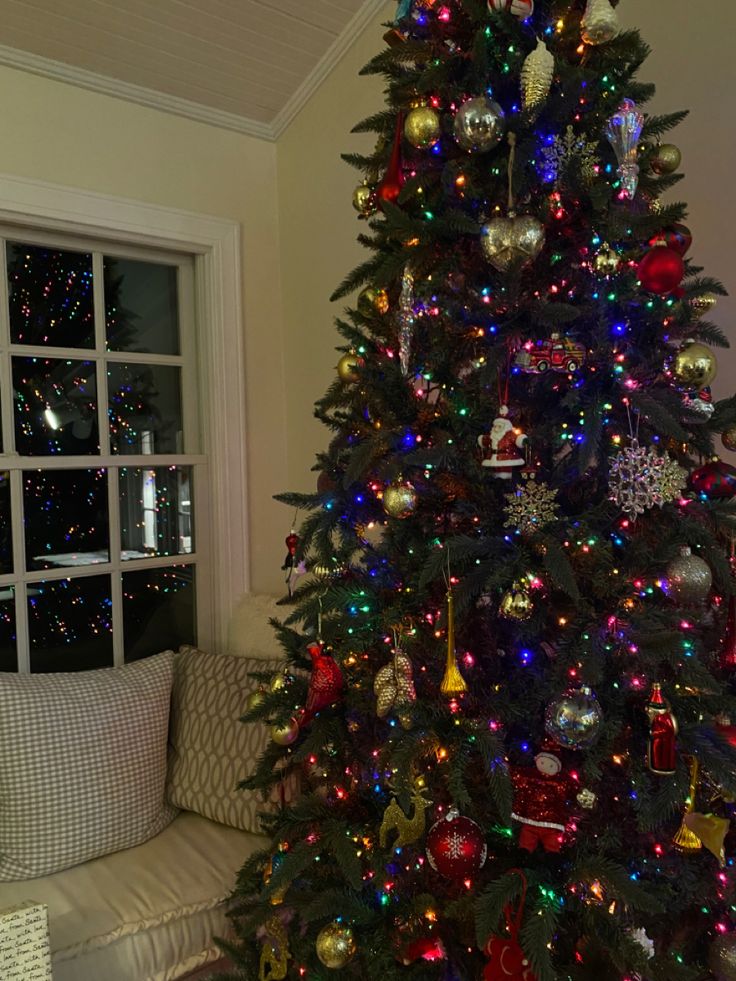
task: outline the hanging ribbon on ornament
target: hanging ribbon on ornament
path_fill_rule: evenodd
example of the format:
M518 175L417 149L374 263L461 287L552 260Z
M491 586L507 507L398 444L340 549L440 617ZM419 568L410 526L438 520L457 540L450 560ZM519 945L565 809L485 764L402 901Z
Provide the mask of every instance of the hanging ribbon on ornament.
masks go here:
M457 662L455 641L454 599L452 589L452 579L450 571L450 561L449 546L447 552L447 571L444 575L447 592L446 596L447 608L447 651L445 672L441 683L440 690L443 695L453 698L468 692L467 683L460 672Z
M514 912L510 903L504 909L507 936L502 937L493 935L489 938L483 950L486 957L490 958L489 963L485 966L483 976L484 981L538 981L532 969L530 963L520 944L518 939L522 923L527 890L527 878L520 869L510 869L507 874L516 874L521 880L521 894L517 908Z

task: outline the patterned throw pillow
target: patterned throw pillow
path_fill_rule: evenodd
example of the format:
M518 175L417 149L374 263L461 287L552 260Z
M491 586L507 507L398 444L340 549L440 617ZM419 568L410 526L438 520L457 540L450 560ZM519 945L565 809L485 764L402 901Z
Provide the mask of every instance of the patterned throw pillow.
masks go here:
M125 666L85 672L23 675L0 674L0 880L11 881L50 874L70 866L145 842L165 828L177 812L165 802L166 750L172 680L173 652L169 651Z
M276 670L279 661L210 654L194 648L185 647L175 656L168 781L168 800L173 805L229 826L257 833L261 831L257 813L267 808L260 793L237 790L238 783L251 773L269 741L268 727L262 724L244 724L239 720L246 710L246 697L257 685L249 676L250 672Z

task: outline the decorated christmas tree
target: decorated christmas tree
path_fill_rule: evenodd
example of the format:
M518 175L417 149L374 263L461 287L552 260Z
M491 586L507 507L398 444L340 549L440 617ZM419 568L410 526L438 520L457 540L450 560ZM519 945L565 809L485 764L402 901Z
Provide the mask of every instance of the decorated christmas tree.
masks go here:
M345 156L366 177L354 194L368 257L337 289L335 300L361 292L337 324L342 339L337 379L316 408L333 437L317 461L317 493L282 495L283 503L307 515L286 540L290 601L279 629L289 666L250 700L247 721L271 726L272 743L246 786L266 789L296 772L304 794L264 822L273 843L242 869L232 913L240 940L229 948L243 978L520 980L736 978L736 914L730 821L736 792L736 615L731 563L736 470L713 456L718 433L729 450L736 446L736 399L714 402L709 389L724 336L707 315L724 289L697 268L684 205L660 200L680 180L678 147L660 141L685 115L647 115L654 87L638 78L648 50L636 31L621 30L614 0L404 0L380 52L363 72L386 77L387 106L355 128L378 134L374 154Z

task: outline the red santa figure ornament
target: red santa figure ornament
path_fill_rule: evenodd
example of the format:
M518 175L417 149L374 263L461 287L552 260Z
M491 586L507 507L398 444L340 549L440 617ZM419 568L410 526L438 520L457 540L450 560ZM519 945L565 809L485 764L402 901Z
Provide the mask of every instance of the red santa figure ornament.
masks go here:
M499 414L494 420L490 433L478 437L478 444L483 453L482 466L494 470L494 476L504 479L510 479L514 471L526 464L521 451L527 441L527 436L519 430L514 428L508 417L509 413L508 405L500 405Z
M570 810L575 800L582 808L591 809L594 805L597 797L589 790L580 788L572 777L563 773L560 758L545 745L535 758L535 766L514 766L509 769L514 790L514 808L511 816L522 825L518 846L532 853L540 843L544 850L553 853L560 852L566 841L566 831L571 818Z
M676 770L676 738L678 731L677 722L670 708L661 691L661 684L654 682L646 711L649 720L650 730L647 751L647 763L651 772L660 775L673 775Z
M312 666L305 708L298 715L297 720L300 727L308 724L314 717L318 713L341 698L343 687L343 678L340 668L330 652L321 642L312 642L307 649L312 659Z
M489 963L484 967L483 981L537 981L537 976L533 971L529 961L520 944L518 939L523 917L527 886L527 880L521 871L513 869L508 874L517 874L522 879L522 892L517 910L513 912L511 907L506 907L504 911L506 922L506 936L491 935L482 952L489 958Z
M523 21L532 15L534 11L534 0L487 0L487 6L490 11L507 11Z

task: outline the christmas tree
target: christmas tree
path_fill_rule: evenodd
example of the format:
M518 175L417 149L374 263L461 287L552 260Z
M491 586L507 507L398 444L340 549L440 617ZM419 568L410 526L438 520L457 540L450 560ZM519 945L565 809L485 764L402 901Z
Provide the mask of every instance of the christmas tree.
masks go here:
M648 49L636 31L622 31L613 0L404 0L385 47L363 71L386 78L387 106L355 128L378 136L374 154L345 156L366 178L354 193L369 257L339 286L335 300L362 291L336 326L344 340L335 381L316 409L334 436L317 463L318 492L280 497L308 516L286 542L292 608L278 628L290 665L251 699L246 721L271 725L272 743L246 786L266 789L295 771L305 786L297 802L264 819L273 844L243 866L232 912L240 941L227 948L244 978L383 979L667 979L736 978L736 907L729 835L736 781L733 674L736 663L736 614L730 557L736 470L713 457L716 434L729 449L736 443L736 398L713 402L709 388L725 337L706 316L724 290L691 260L685 205L659 200L680 179L678 147L660 140L685 114L646 115L654 87L638 79Z

